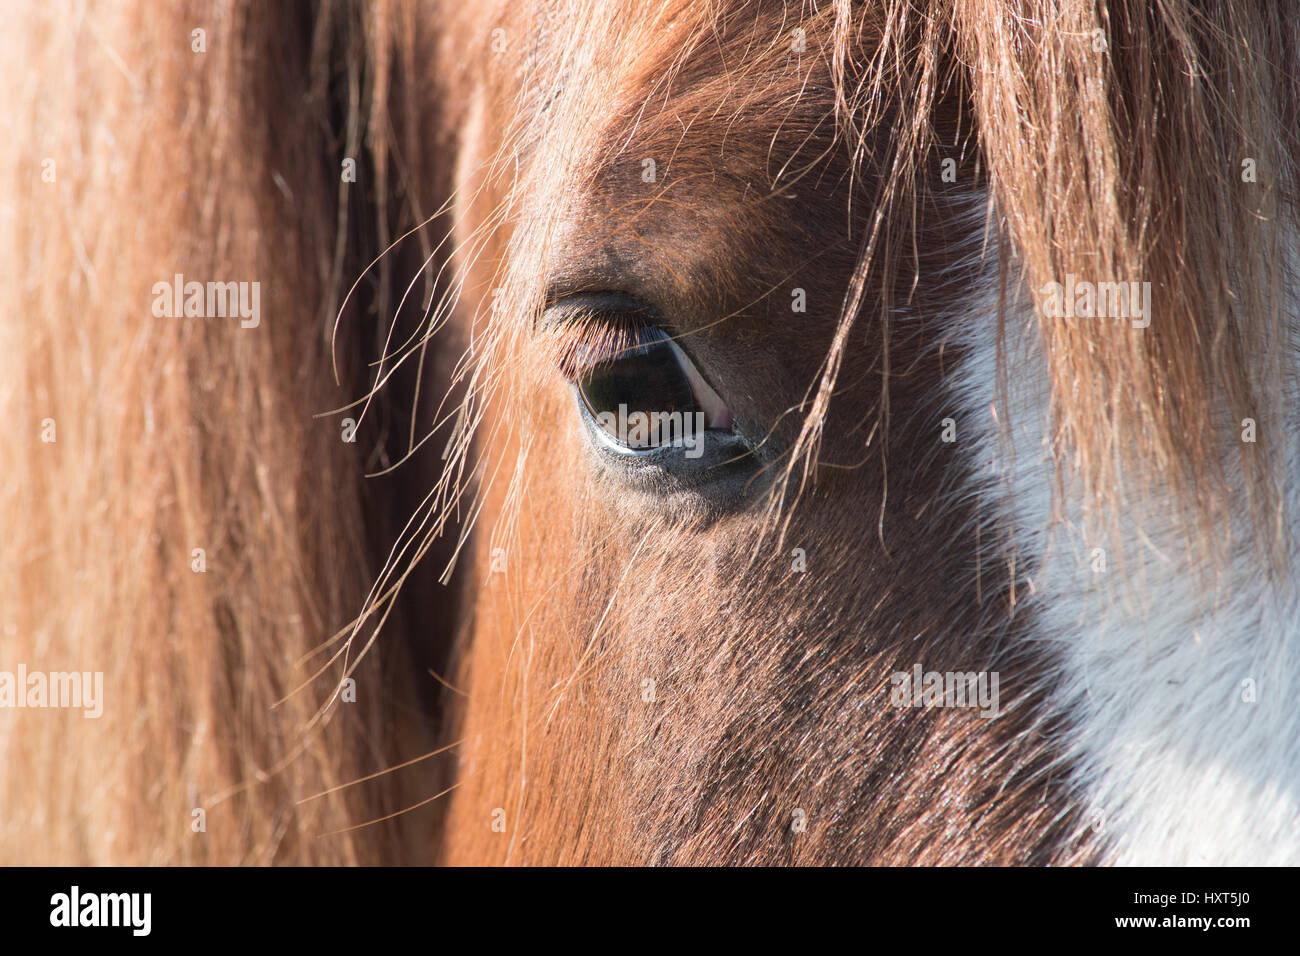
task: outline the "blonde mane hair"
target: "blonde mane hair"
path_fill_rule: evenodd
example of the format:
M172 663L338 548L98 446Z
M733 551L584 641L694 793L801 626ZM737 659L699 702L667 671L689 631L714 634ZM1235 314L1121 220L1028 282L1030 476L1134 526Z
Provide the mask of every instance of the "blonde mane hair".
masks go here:
M803 3L739 20L736 3L577 3L544 34L511 3L331 2L295 7L232 0L192 4L30 4L0 38L9 92L0 257L13 317L0 329L4 542L0 552L0 666L104 672L105 712L0 710L0 862L118 863L403 863L434 851L438 814L425 802L448 781L388 770L436 746L400 634L419 626L394 601L412 559L459 523L467 537L481 512L496 520L473 549L479 562L520 535L512 515L528 487L529 389L539 370L520 367L521 341L546 294L538 280L563 244L556 211L620 153L620 141L592 136L592 115L637 122L669 142L672 78L712 41L751 71L718 78L717 136L742 112L784 107L802 91L773 67L800 24L833 83L827 94L851 170L875 169L857 271L819 381L805 403L776 508L792 508L816 458L824 415L856 322L876 308L887 346L893 301L867 302L872 283L905 295L916 275L915 210L935 192L938 158L963 143L939 142L932 110L961 100L973 179L987 189L990 240L1003 249L1005 297L1077 274L1098 281L1150 281L1156 316L1145 331L1039 318L1053 393L1053 452L1101 522L1150 477L1166 483L1199 541L1214 544L1243 495L1270 559L1286 560L1278 435L1268 413L1282 402L1300 127L1294 3L980 0ZM436 414L447 465L409 505L419 520L385 512L362 476L378 469L321 414L383 393L399 359L422 367L436 345L444 365L418 388L455 394ZM178 273L200 281L261 281L261 325L152 315L152 286ZM1242 488L1224 470L1226 444L1243 418L1259 420L1259 444L1240 446ZM494 62L489 47L496 27L532 49ZM423 313L411 339L393 333L408 295ZM407 233L424 269L381 254ZM367 177L345 190L338 181L340 157L355 158ZM356 679L356 702L340 701L341 677ZM754 211L753 234L776 227ZM398 441L414 454L422 434Z

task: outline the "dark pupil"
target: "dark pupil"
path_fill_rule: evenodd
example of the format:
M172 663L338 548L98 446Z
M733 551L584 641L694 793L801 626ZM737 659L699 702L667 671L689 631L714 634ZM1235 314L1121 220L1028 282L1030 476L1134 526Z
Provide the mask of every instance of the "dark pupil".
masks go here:
M633 333L634 344L619 351L617 356L593 366L579 384L581 394L597 423L616 440L635 448L655 447L681 436L666 426L645 435L645 441L638 441L636 429L621 433L618 424L629 420L637 422L636 413L646 416L679 414L687 429L695 426L694 414L700 410L690 384L666 333L655 327L642 327ZM610 415L615 422L611 428Z

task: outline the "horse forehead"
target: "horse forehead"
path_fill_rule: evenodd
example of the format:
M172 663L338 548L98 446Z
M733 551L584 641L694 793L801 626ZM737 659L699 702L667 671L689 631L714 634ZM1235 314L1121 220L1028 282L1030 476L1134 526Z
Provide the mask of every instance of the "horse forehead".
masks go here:
M686 266L691 258L716 259L718 251L740 254L743 243L787 228L799 218L809 233L820 233L839 220L818 206L843 198L834 181L814 200L811 184L800 190L798 203L768 201L814 159L824 165L844 160L831 152L836 133L830 67L822 57L791 57L783 46L770 42L788 26L782 4L740 4L775 16L747 18L745 26L684 51L681 43L663 42L676 29L689 36L695 25L671 21L666 33L639 34L637 23L626 18L603 21L613 35L590 38L629 55L573 62L562 56L569 3L547 0L522 13L532 40L521 71L513 168L531 169L531 203L558 227L562 254L572 255L579 246L623 271L673 258ZM580 158L572 166L556 156L565 151ZM653 247L658 237L671 241L671 249ZM591 83L611 95L591 96ZM767 40L756 48L755 34ZM616 61L616 70L599 69Z
M824 116L834 108L829 62L804 34L798 10L779 0L725 0L701 6L685 0L616 4L601 0L538 0L508 6L504 30L522 41L513 81L497 90L509 99L496 104L515 113L525 146L533 146L554 120L552 109L559 101L579 112L589 134L603 133L618 143L640 146L653 145L656 137L670 143L694 127L728 127L739 139L755 125L775 129L795 115Z
M542 279L551 293L584 288L620 288L684 317L771 306L769 293L790 271L792 261L847 242L848 178L832 168L848 162L847 150L835 149L834 95L829 59L785 41L800 19L782 3L736 2L697 6L665 3L618 5L545 0L514 9L510 36L527 36L516 78L499 89L514 118L501 128L508 161L494 163L509 182L512 232L520 233L511 260L519 274ZM824 269L816 279L829 284L838 273ZM642 6L651 12L641 16L627 13Z

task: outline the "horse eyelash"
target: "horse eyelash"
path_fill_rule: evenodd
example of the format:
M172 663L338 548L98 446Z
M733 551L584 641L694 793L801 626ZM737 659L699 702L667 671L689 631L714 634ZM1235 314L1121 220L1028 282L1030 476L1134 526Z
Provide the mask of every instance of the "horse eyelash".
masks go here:
M654 324L636 315L580 310L544 330L542 348L568 382L577 383L594 368L611 361L638 345L637 332Z

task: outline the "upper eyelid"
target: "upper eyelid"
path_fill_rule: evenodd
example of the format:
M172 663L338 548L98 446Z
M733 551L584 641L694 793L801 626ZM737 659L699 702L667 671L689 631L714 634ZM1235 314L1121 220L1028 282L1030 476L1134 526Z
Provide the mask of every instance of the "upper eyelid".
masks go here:
M636 297L615 290L592 290L565 294L555 298L548 297L542 311L539 328L544 329L561 321L568 321L579 315L586 314L594 317L605 315L641 318L645 323L663 328L663 314L652 305Z
M588 319L572 323L558 323L545 333L542 340L542 349L566 380L576 381L598 366L617 359L635 349L638 340L635 327L618 328L612 325L603 325Z
M633 329L648 327L658 329L671 338L676 332L665 325L660 311L642 300L622 292L601 290L570 293L545 307L537 327L544 350L566 379L574 380L586 370L636 347Z
M693 364L699 367L700 363L693 350L686 345L687 333L678 326L668 321L660 309L638 297L621 291L604 290L558 293L550 292L534 329L538 333L554 332L567 323L595 322L604 319L624 321L636 321L662 330Z
M636 296L618 290L600 289L572 291L557 295L557 290L550 289L537 329L544 337L552 338L547 350L566 378L572 378L576 370L577 352L585 346L596 352L600 346L592 346L590 327L604 319L637 322L656 328L663 332L709 388L718 394L722 394L695 352L684 344L685 335L680 329L665 321L663 313L655 306ZM563 327L571 321L577 327L567 331Z

